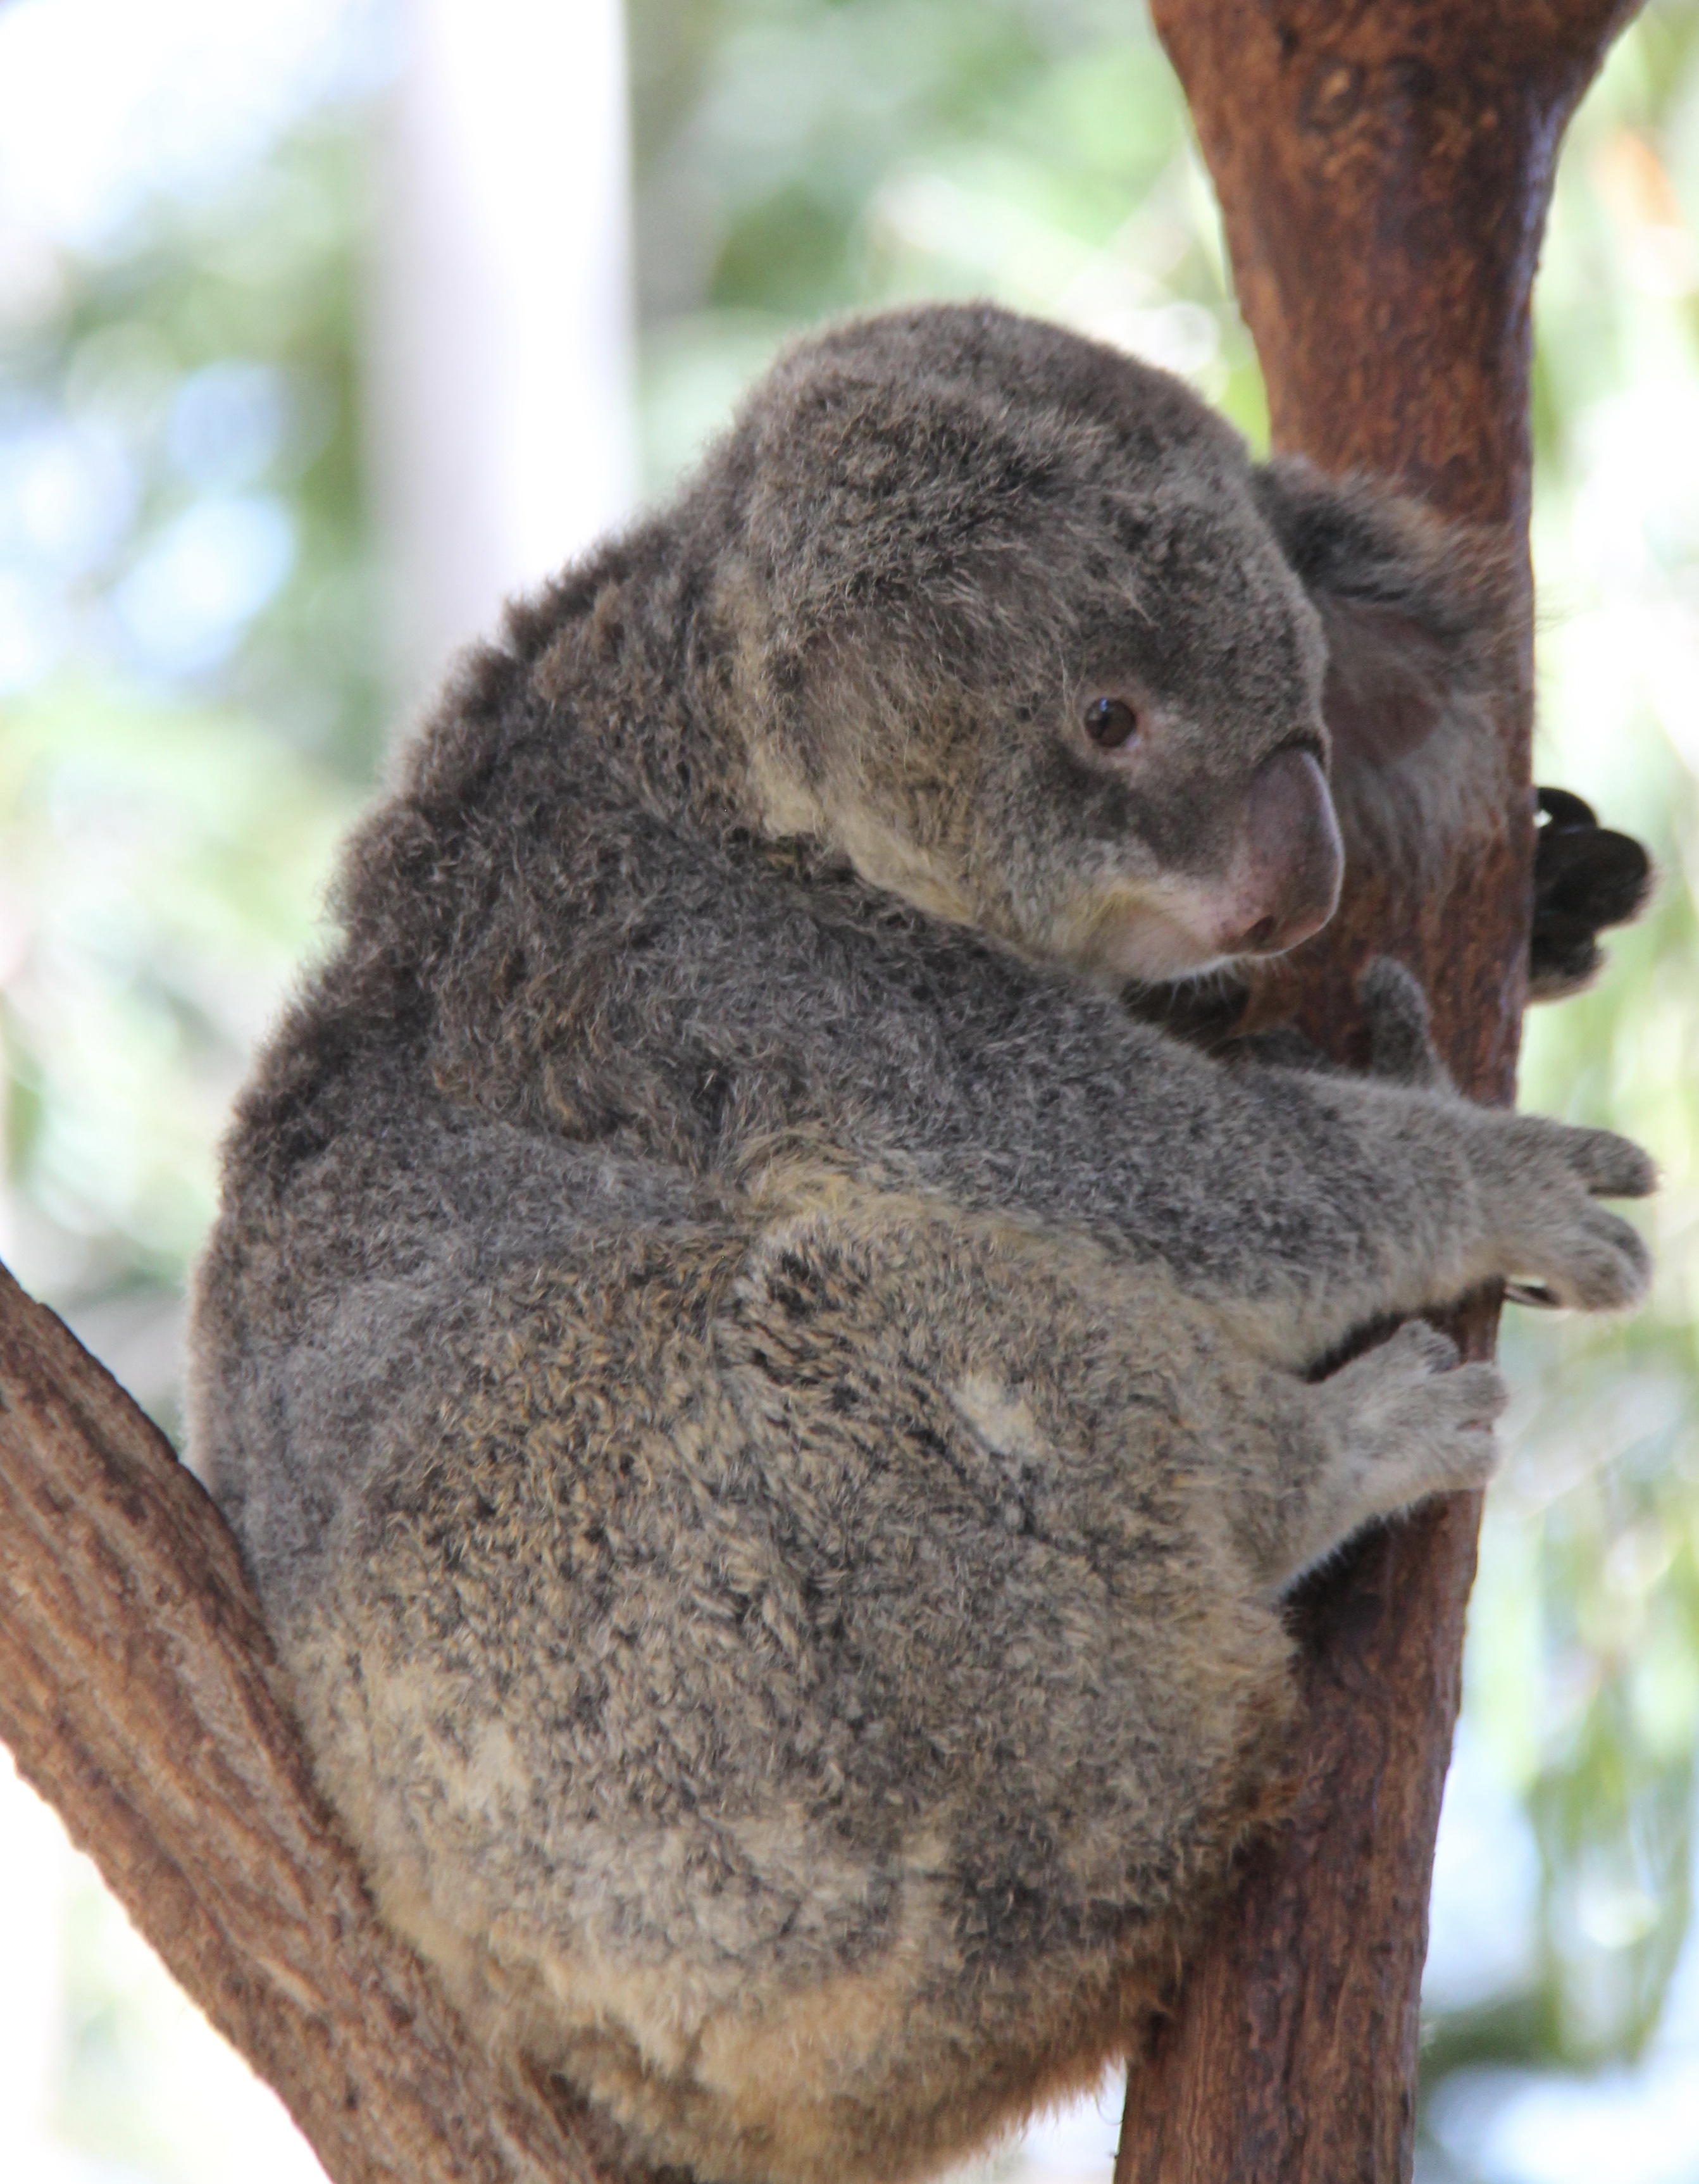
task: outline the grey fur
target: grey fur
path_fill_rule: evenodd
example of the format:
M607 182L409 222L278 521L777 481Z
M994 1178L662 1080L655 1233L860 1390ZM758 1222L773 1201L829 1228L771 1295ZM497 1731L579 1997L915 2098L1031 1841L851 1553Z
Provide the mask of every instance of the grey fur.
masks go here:
M276 1033L240 1105L193 1315L192 1451L244 1542L317 1758L388 1916L434 1961L496 2047L565 2075L647 2158L731 2184L868 2184L937 2166L1132 2046L1239 1834L1275 1796L1290 1684L1280 1596L1368 1519L1487 1476L1499 1383L1419 1323L1316 1385L1306 1376L1356 1329L1519 1274L1589 1308L1629 1304L1646 1280L1644 1247L1596 1198L1650 1188L1645 1156L1620 1139L1467 1106L1432 1061L1419 993L1394 967L1373 976L1378 1077L1212 1060L1128 1013L1116 978L1268 894L1327 882L1327 831L1304 788L1326 746L1323 625L1355 704L1426 706L1445 759L1427 823L1454 804L1464 722L1512 671L1499 566L1367 487L1252 468L1235 437L1170 378L1064 333L984 308L913 310L827 332L783 359L677 504L571 570L469 661L343 862L341 943ZM1138 705L1144 729L1124 753L1095 748L1081 714L1106 689Z

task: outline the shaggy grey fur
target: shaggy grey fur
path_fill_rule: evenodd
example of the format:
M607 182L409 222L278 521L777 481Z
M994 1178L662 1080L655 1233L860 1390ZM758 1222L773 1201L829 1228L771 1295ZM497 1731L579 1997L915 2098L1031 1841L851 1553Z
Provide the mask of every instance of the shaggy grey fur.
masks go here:
M1347 841L1422 854L1503 789L1472 727L1510 671L1507 582L1493 558L1371 488L1250 464L1238 438L1169 377L1062 332L983 308L914 310L828 331L782 360L677 504L571 570L470 660L345 856L337 899L345 937L274 1034L239 1107L193 1315L192 1452L244 1542L321 1771L384 1905L499 2048L565 2075L646 2158L730 2184L880 2184L951 2158L1130 2046L1236 1836L1271 1797L1290 1692L1282 1592L1368 1518L1487 1476L1499 1384L1419 1321L1319 1383L1307 1376L1357 1329L1518 1275L1586 1308L1629 1304L1646 1279L1644 1247L1596 1199L1649 1188L1646 1158L1622 1139L1468 1106L1431 1061L1419 994L1395 966L1374 972L1378 1078L1211 1060L1129 1013L1117 987L1282 940L1324 913L1338 878L1323 714L1395 726L1381 772L1346 784ZM1093 740L1106 700L1137 725L1123 745Z

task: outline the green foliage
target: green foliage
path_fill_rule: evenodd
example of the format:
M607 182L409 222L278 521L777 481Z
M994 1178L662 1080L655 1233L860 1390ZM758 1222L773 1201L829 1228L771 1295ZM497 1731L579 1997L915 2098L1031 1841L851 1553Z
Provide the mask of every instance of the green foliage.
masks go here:
M354 794L339 777L279 743L242 711L171 705L119 685L66 682L7 710L0 747L0 869L18 921L19 953L0 1006L14 1085L8 1105L8 1182L78 1258L80 1286L157 1284L175 1292L211 1213L211 1150L254 1039L313 939L315 902L336 836L353 811Z
M346 120L310 126L214 199L151 202L101 251L59 258L51 280L0 320L0 503L12 485L12 520L0 522L0 587L10 582L17 628L0 703L0 1102L7 1159L0 1245L22 1276L69 1312L167 1424L176 1414L175 1336L185 1269L214 1206L216 1139L253 1045L311 939L328 857L378 749L382 708L369 530L361 498L355 372L365 158L361 133Z
M65 586L76 650L147 677L189 682L242 703L269 731L363 778L382 744L383 699L371 634L373 586L361 494L356 343L367 157L361 135L343 123L309 129L214 199L151 203L117 243L98 255L62 259L47 308L19 320L0 311L0 383L13 435L100 449L111 532ZM181 659L138 655L133 631L121 627L127 590L187 515L232 497L275 506L288 536L288 572L254 612L213 628Z
M634 0L632 13L648 470L652 488L663 489L784 337L823 314L922 296L986 294L1134 344L1189 376L1257 439L1267 434L1255 357L1228 292L1217 220L1174 80L1146 22L1106 5L1033 6L972 0L718 0L715 5Z

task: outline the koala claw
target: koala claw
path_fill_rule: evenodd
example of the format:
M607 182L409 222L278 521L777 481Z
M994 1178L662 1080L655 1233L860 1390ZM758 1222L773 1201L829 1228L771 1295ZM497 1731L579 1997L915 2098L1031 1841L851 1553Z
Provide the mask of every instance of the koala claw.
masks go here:
M1529 1000L1554 1000L1580 990L1589 984L1604 960L1596 938L1600 931L1637 917L1651 894L1654 877L1649 857L1638 842L1601 827L1590 805L1569 792L1542 786L1535 791L1542 822L1536 835L1534 911L1529 964Z
M1460 1363L1457 1345L1423 1320L1407 1322L1386 1340L1323 1383L1347 1408L1347 1439L1356 1466L1379 1473L1380 1489L1405 1488L1379 1504L1383 1512L1444 1487L1479 1485L1489 1475L1492 1462L1491 1429L1507 1400L1502 1380L1492 1365Z
M1518 1301L1598 1311L1626 1308L1643 1297L1650 1279L1651 1259L1646 1245L1631 1224L1595 1202L1599 1197L1642 1197L1656 1187L1656 1167L1641 1148L1608 1131L1575 1128L1534 1117L1516 1117L1503 1122L1497 1181L1507 1212L1500 1230L1504 1256L1500 1269L1511 1284L1509 1294Z
M1590 1204L1579 1210L1560 1234L1553 1233L1539 1263L1531 1270L1535 1284L1549 1295L1551 1303L1590 1311L1626 1309L1641 1301L1650 1283L1652 1256L1639 1234L1625 1221ZM1525 1273L1512 1277L1518 1287L1524 1285Z
M1640 1146L1609 1130L1574 1128L1535 1117L1494 1117L1492 1128L1496 1178L1507 1215L1501 1227L1506 1254L1500 1265L1512 1301L1544 1307L1571 1306L1587 1310L1615 1310L1637 1303L1647 1288L1652 1267L1646 1246L1628 1223L1590 1203L1599 1198L1644 1198L1657 1187L1656 1165ZM1451 1091L1452 1084L1432 1044L1425 996L1411 971L1390 957L1379 957L1362 973L1358 989L1371 1032L1371 1074L1417 1089Z
M1651 1195L1657 1187L1657 1172L1652 1158L1639 1145L1607 1129L1566 1129L1571 1167L1592 1196L1637 1199Z

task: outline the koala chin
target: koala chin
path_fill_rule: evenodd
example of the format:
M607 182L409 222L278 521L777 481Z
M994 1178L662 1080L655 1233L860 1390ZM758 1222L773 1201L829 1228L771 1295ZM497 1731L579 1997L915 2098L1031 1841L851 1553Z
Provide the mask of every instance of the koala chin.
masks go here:
M1251 461L1238 437L1170 376L1056 328L979 307L911 309L833 327L783 357L676 502L571 568L468 659L341 863L338 944L273 1032L237 1108L192 1318L192 1454L245 1546L318 1769L382 1905L499 2054L570 2085L627 2157L717 2184L888 2184L942 2167L1136 2048L1238 1840L1274 1805L1294 1690L1284 1596L1366 1523L1488 1477L1501 1388L1420 1317L1497 1276L1587 1310L1632 1305L1648 1278L1638 1234L1599 1201L1652 1187L1646 1157L1620 1138L1470 1106L1434 1061L1414 981L1384 962L1366 981L1382 1072L1364 1078L1212 1058L1137 1015L1120 989L1289 949L1328 919L1345 860L1423 857L1512 795L1481 722L1516 684L1518 600L1501 556L1371 484ZM1310 1377L1359 1328L1406 1322L1329 1378Z

